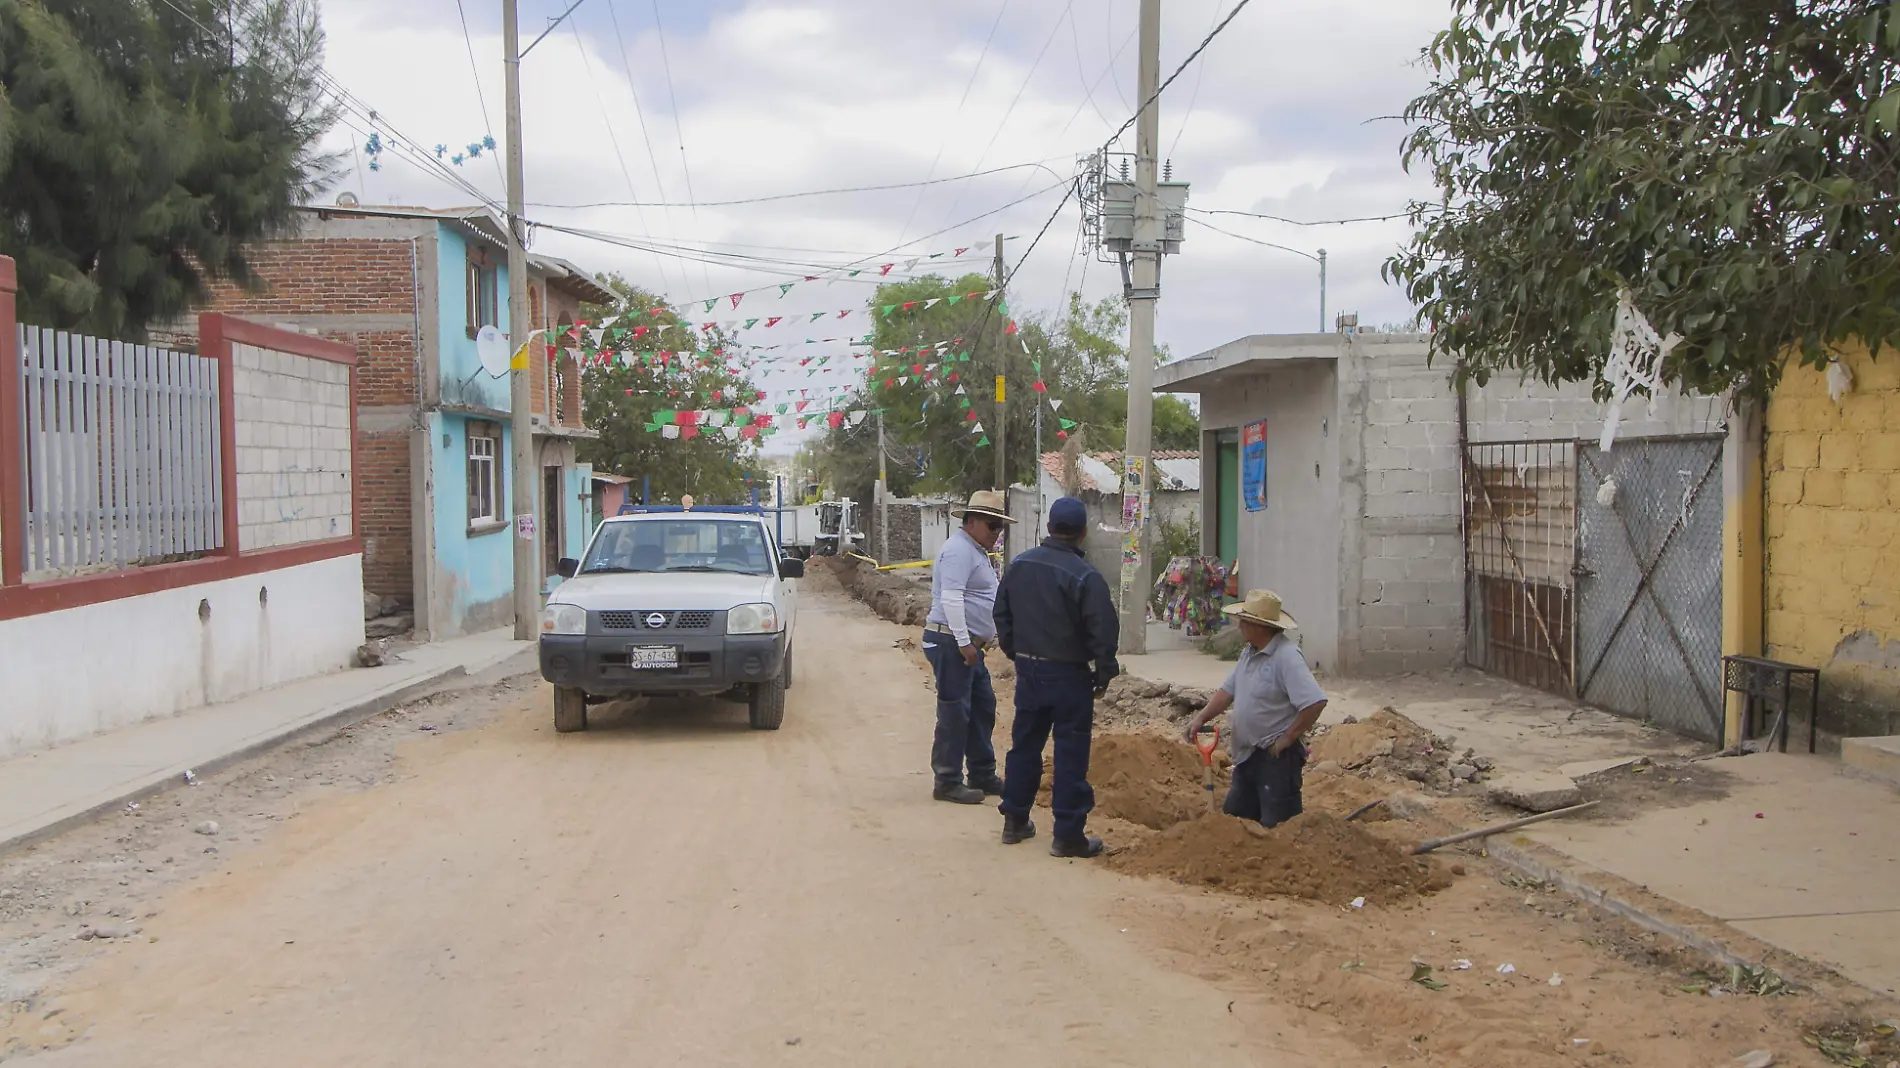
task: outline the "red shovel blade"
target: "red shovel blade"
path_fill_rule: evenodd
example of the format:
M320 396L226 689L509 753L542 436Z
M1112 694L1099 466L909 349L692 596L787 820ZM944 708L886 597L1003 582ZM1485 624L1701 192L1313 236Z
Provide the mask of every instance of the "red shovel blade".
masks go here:
M1195 745L1201 755L1204 765L1211 768L1213 763L1213 755L1219 743L1220 731L1218 725L1210 728L1205 728L1196 736Z

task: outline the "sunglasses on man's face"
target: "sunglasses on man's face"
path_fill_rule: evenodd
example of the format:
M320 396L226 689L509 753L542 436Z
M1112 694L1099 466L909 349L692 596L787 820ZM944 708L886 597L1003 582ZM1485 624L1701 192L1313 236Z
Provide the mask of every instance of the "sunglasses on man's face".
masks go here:
M980 520L981 524L988 530L992 532L999 532L1005 527L1006 523L1002 520L985 518Z

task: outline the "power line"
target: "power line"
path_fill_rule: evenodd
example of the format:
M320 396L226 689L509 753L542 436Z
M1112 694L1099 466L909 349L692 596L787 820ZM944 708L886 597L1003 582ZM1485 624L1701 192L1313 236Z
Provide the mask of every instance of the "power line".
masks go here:
M520 52L517 58L523 58L548 36L579 7L584 0L575 0L572 4L559 16L550 23L545 30L524 48Z
M1232 215L1273 221L1296 226L1321 226L1396 220L1410 218L1410 212L1383 215L1320 220L1299 220L1268 214L1226 209L1203 209L1189 207L1187 211L1203 214L1216 215Z
M1181 63L1134 112L1107 140L1103 147L1108 147L1139 120L1140 115L1160 97L1165 91L1211 43L1249 4L1252 0L1237 0L1234 7L1203 39Z
M1197 70L1196 80L1180 125L1166 155L1172 157L1190 121L1206 71L1206 63ZM1214 20L1219 16L1219 0L1212 0L1210 14L1209 30L1213 28Z
M615 0L607 0L607 6L616 41L617 48L627 77L650 166L655 180L656 190L663 200L666 196L661 173L638 89L638 80L632 69L630 56L618 20ZM663 208L667 231L673 235L676 231L671 206Z
M484 133L488 138L493 139L492 124L486 103L477 61L473 50L472 39L466 17L463 0L456 0L467 52L471 67L471 71L484 121ZM505 184L505 177L502 171L500 155L490 155L496 167L498 179Z
M996 142L1033 79L1062 25L1071 15L1075 0L1069 0L1032 64L1030 70L992 134L982 153L978 157L976 167L981 168L983 162ZM960 205L963 190L959 190L949 209L945 214L945 218L953 216Z
M1010 5L1010 0L1004 0L984 42L977 61L965 86L951 120L953 124L960 115L986 58L997 31ZM952 134L947 130L926 173L926 182L922 185L928 185ZM900 231L900 240L908 232L908 228L921 204L924 195L921 189Z
M717 201L657 202L609 201L563 204L540 202L530 203L535 207L569 210L579 210L616 207L725 207L755 204L810 197L884 191L956 182L971 178L1017 170L1038 168L1054 173L1045 160L1028 163L1014 164L963 174L919 181L814 190ZM1047 157L1051 160L1067 157Z
M1093 107L1105 127L1113 123L1096 103L1093 97L1094 88L1112 67L1115 60L1120 58L1120 48L1111 59L1109 68L1104 70L1104 75L1098 75L1096 82L1092 84L1087 81L1080 50L1078 21L1071 17L1069 22L1078 78L1084 88L1086 104ZM1081 107L1079 105L1076 114L1080 114ZM1068 129L1065 123L1064 132ZM1125 41L1122 48L1126 47Z
M577 24L570 24L588 80L595 93L605 127L624 178L628 187L629 195L637 199L638 193L617 137L613 121L587 55L586 45L581 35ZM662 286L668 285L665 268L659 256L655 254L653 258L656 270L660 275ZM643 207L637 210L642 228L648 227Z
M1217 227L1198 219L1189 218L1189 221L1220 234L1243 241L1296 254L1319 263L1319 257L1314 254L1290 247L1234 233Z
M676 134L689 201L696 203L697 199L692 182L675 87L670 70L670 59L660 12L658 0L651 0L657 34L661 50L663 65L675 127ZM697 205L693 209L694 224L698 224ZM710 275L706 275L707 288L711 289Z

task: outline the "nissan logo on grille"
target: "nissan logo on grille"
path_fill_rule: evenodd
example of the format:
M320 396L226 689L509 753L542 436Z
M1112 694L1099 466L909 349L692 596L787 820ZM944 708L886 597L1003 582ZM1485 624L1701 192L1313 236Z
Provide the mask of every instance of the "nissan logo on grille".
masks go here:
M667 616L663 613L655 612L645 616L645 623L647 627L655 629L664 628L667 622Z

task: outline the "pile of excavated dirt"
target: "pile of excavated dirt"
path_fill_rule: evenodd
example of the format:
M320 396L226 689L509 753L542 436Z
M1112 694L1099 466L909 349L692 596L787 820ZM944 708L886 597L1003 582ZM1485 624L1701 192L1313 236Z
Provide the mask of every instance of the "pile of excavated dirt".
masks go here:
M1113 680L1095 708L1097 727L1139 727L1155 723L1182 722L1205 705L1212 695L1209 690L1172 684L1126 674Z
M1271 830L1251 821L1211 813L1177 825L1110 855L1109 866L1132 874L1165 877L1185 884L1204 886L1250 896L1289 896L1345 905L1362 896L1368 902L1388 904L1445 888L1450 882L1432 859L1403 855L1396 846L1336 816L1312 810Z
M1203 784L1203 768L1198 751L1180 740L1159 735L1110 733L1096 735L1091 746L1089 780L1095 794L1094 817L1123 819L1159 831L1206 814L1211 808ZM1215 806L1226 796L1230 764L1224 752L1214 755ZM1046 760L1041 803L1047 806L1052 772Z
M1441 792L1448 790L1455 774L1449 745L1392 708L1383 708L1365 720L1335 725L1310 743L1309 772L1315 769L1350 771L1361 777L1393 782L1404 780L1419 783ZM1455 773L1462 778L1473 778L1480 772L1475 766L1459 764Z
M906 626L922 626L930 607L930 590L927 579L928 572L913 569L902 571L880 571L871 565L852 557L813 557L807 567L828 569L850 596L864 603L881 618Z

